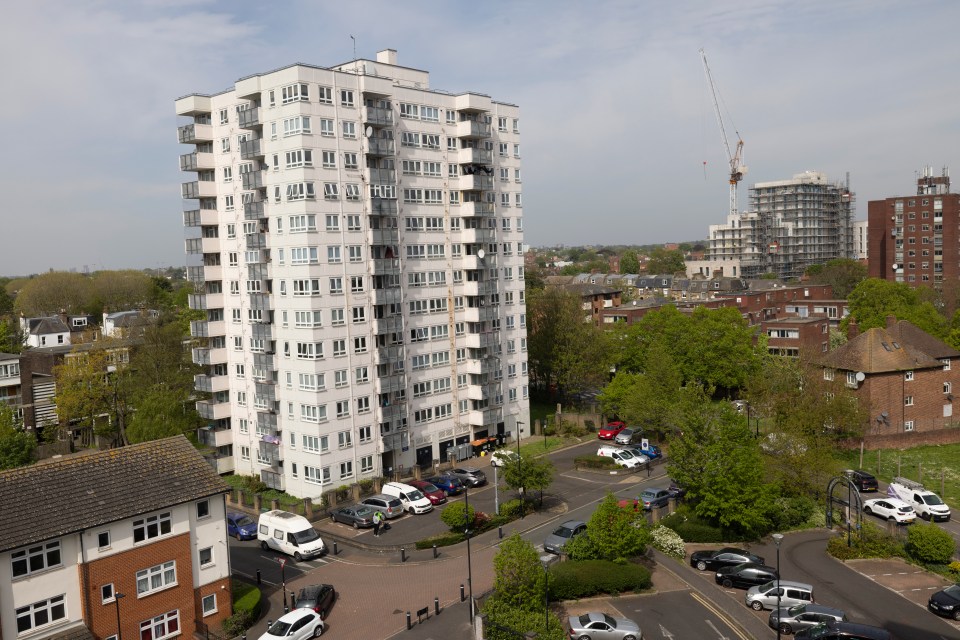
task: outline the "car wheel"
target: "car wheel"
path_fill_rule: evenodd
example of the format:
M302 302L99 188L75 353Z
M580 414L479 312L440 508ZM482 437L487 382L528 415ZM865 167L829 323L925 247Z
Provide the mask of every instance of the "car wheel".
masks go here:
M300 553L299 552L295 552L294 554L294 558L297 562L301 562L302 561L302 557Z
M628 635L623 637L623 640L636 640L636 637L632 635Z
M724 578L722 582L722 586L725 588L732 588L733 586L732 580L728 579L730 578Z
M921 513L921 518L925 520L930 520L930 514L928 513Z
M952 617L953 617L954 620L960 621L960 610L955 610Z
M314 637L318 637L322 635L324 630L324 626L322 625L318 625L314 630L313 638Z
M578 637L578 640L591 640L589 635L582 635Z
M354 529L359 529L359 524L358 522L354 522L352 526L353 526Z
M261 541L260 545L262 550L266 551L269 550L269 547L266 541Z
M872 515L873 513L872 509L868 506L869 507L864 507L864 512L867 514Z
M706 562L701 560L697 562L696 567L699 571L705 571L707 568Z
M751 602L751 608L756 611L762 611L763 607L762 603L758 600Z
M792 635L792 629L790 625L786 623L781 623L779 626L779 632L784 635Z
M888 521L893 522L897 521L896 520L895 517L891 515L891 516L888 517Z

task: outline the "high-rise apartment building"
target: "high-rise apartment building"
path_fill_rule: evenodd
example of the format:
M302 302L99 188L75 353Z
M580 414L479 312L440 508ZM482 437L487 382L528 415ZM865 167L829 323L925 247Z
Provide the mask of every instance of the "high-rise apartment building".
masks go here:
M917 179L917 188L915 194L868 202L868 226L869 247L868 276L906 283L912 286L922 285L940 287L944 281L956 281L960 275L960 196L950 192L949 172L944 168L940 176L935 176L931 167L926 167Z
M206 343L193 353L206 372L197 378L197 389L210 395L197 406L210 425L205 438L226 456L222 469L259 476L268 484L304 498L361 479L446 459L455 446L529 425L524 284L519 108L478 93L452 93L430 89L428 72L397 65L396 51L384 50L373 60L357 60L329 68L300 64L242 78L231 89L211 95L193 94L176 100L177 115L190 120L178 129L179 141L195 148L180 157L181 170L197 174L182 186L189 277L197 289L190 307L204 311L207 319L192 323L192 334Z
M852 258L856 256L852 217L854 197L847 184L829 182L824 173L807 171L788 180L757 183L749 189L749 208L747 212L728 219L726 224L711 225L708 250L705 260L688 266L688 271L713 273L720 270L724 276L752 278L771 273L780 278L794 278L802 276L807 267L823 263L836 258Z

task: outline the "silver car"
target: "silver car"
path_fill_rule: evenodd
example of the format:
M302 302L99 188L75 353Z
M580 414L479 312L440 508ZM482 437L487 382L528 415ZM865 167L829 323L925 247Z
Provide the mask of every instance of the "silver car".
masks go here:
M821 623L832 620L841 621L847 621L847 617L842 610L811 603L807 603L772 611L769 617L768 624L773 630L778 628L781 634L788 635L804 629L811 628Z
M617 434L614 439L615 444L623 445L627 445L631 444L634 437L640 434L640 430L629 427L624 429Z
M566 543L571 539L582 534L586 531L587 526L585 522L576 520L571 520L565 522L559 526L549 535L544 539L544 550L547 552L557 554L561 553Z
M590 612L579 616L571 616L568 620L570 637L577 640L641 640L643 636L636 622L626 618L616 618L601 612Z

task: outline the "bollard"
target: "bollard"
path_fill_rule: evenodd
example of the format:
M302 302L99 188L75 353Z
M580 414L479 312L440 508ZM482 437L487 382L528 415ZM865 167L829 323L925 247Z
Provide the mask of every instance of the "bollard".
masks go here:
M434 603L435 607L435 615L439 615L441 611L440 608L439 602L439 598L435 597Z
M412 623L411 614L408 610L406 613L406 618L407 630L413 629L412 628Z
M503 530L502 526L499 526L498 529L498 537L499 539L503 539Z
M257 568L256 575L256 580L258 585L262 585L261 570Z
M338 555L338 545L337 541L334 541L333 544L333 554L334 556Z
M267 627L268 629L272 626L273 622L273 621L268 619L267 623Z
M463 584L460 584L460 600L461 602L465 601L466 598L465 593L465 589Z
M291 609L295 609L296 607L296 595L294 591L290 591L290 605Z
M433 552L433 557L434 559L438 558L438 548L436 544L433 544L432 548Z
M283 608L284 610L284 614L290 613L289 612L289 607L286 603Z
M406 560L405 548L401 547L400 551L401 555L401 563L404 563Z
M245 633L244 632L241 636L241 640L247 640L247 634Z

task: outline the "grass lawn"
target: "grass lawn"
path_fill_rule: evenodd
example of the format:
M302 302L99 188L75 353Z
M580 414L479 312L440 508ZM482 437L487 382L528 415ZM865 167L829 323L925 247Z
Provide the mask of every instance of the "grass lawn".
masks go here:
M898 475L909 479L922 481L926 488L937 493L953 508L960 508L960 443L956 444L920 446L901 451L890 450L879 451L879 468L878 464L878 451L865 451L862 468L876 475L883 480L888 482ZM859 467L859 449L842 453L840 458L852 468Z

